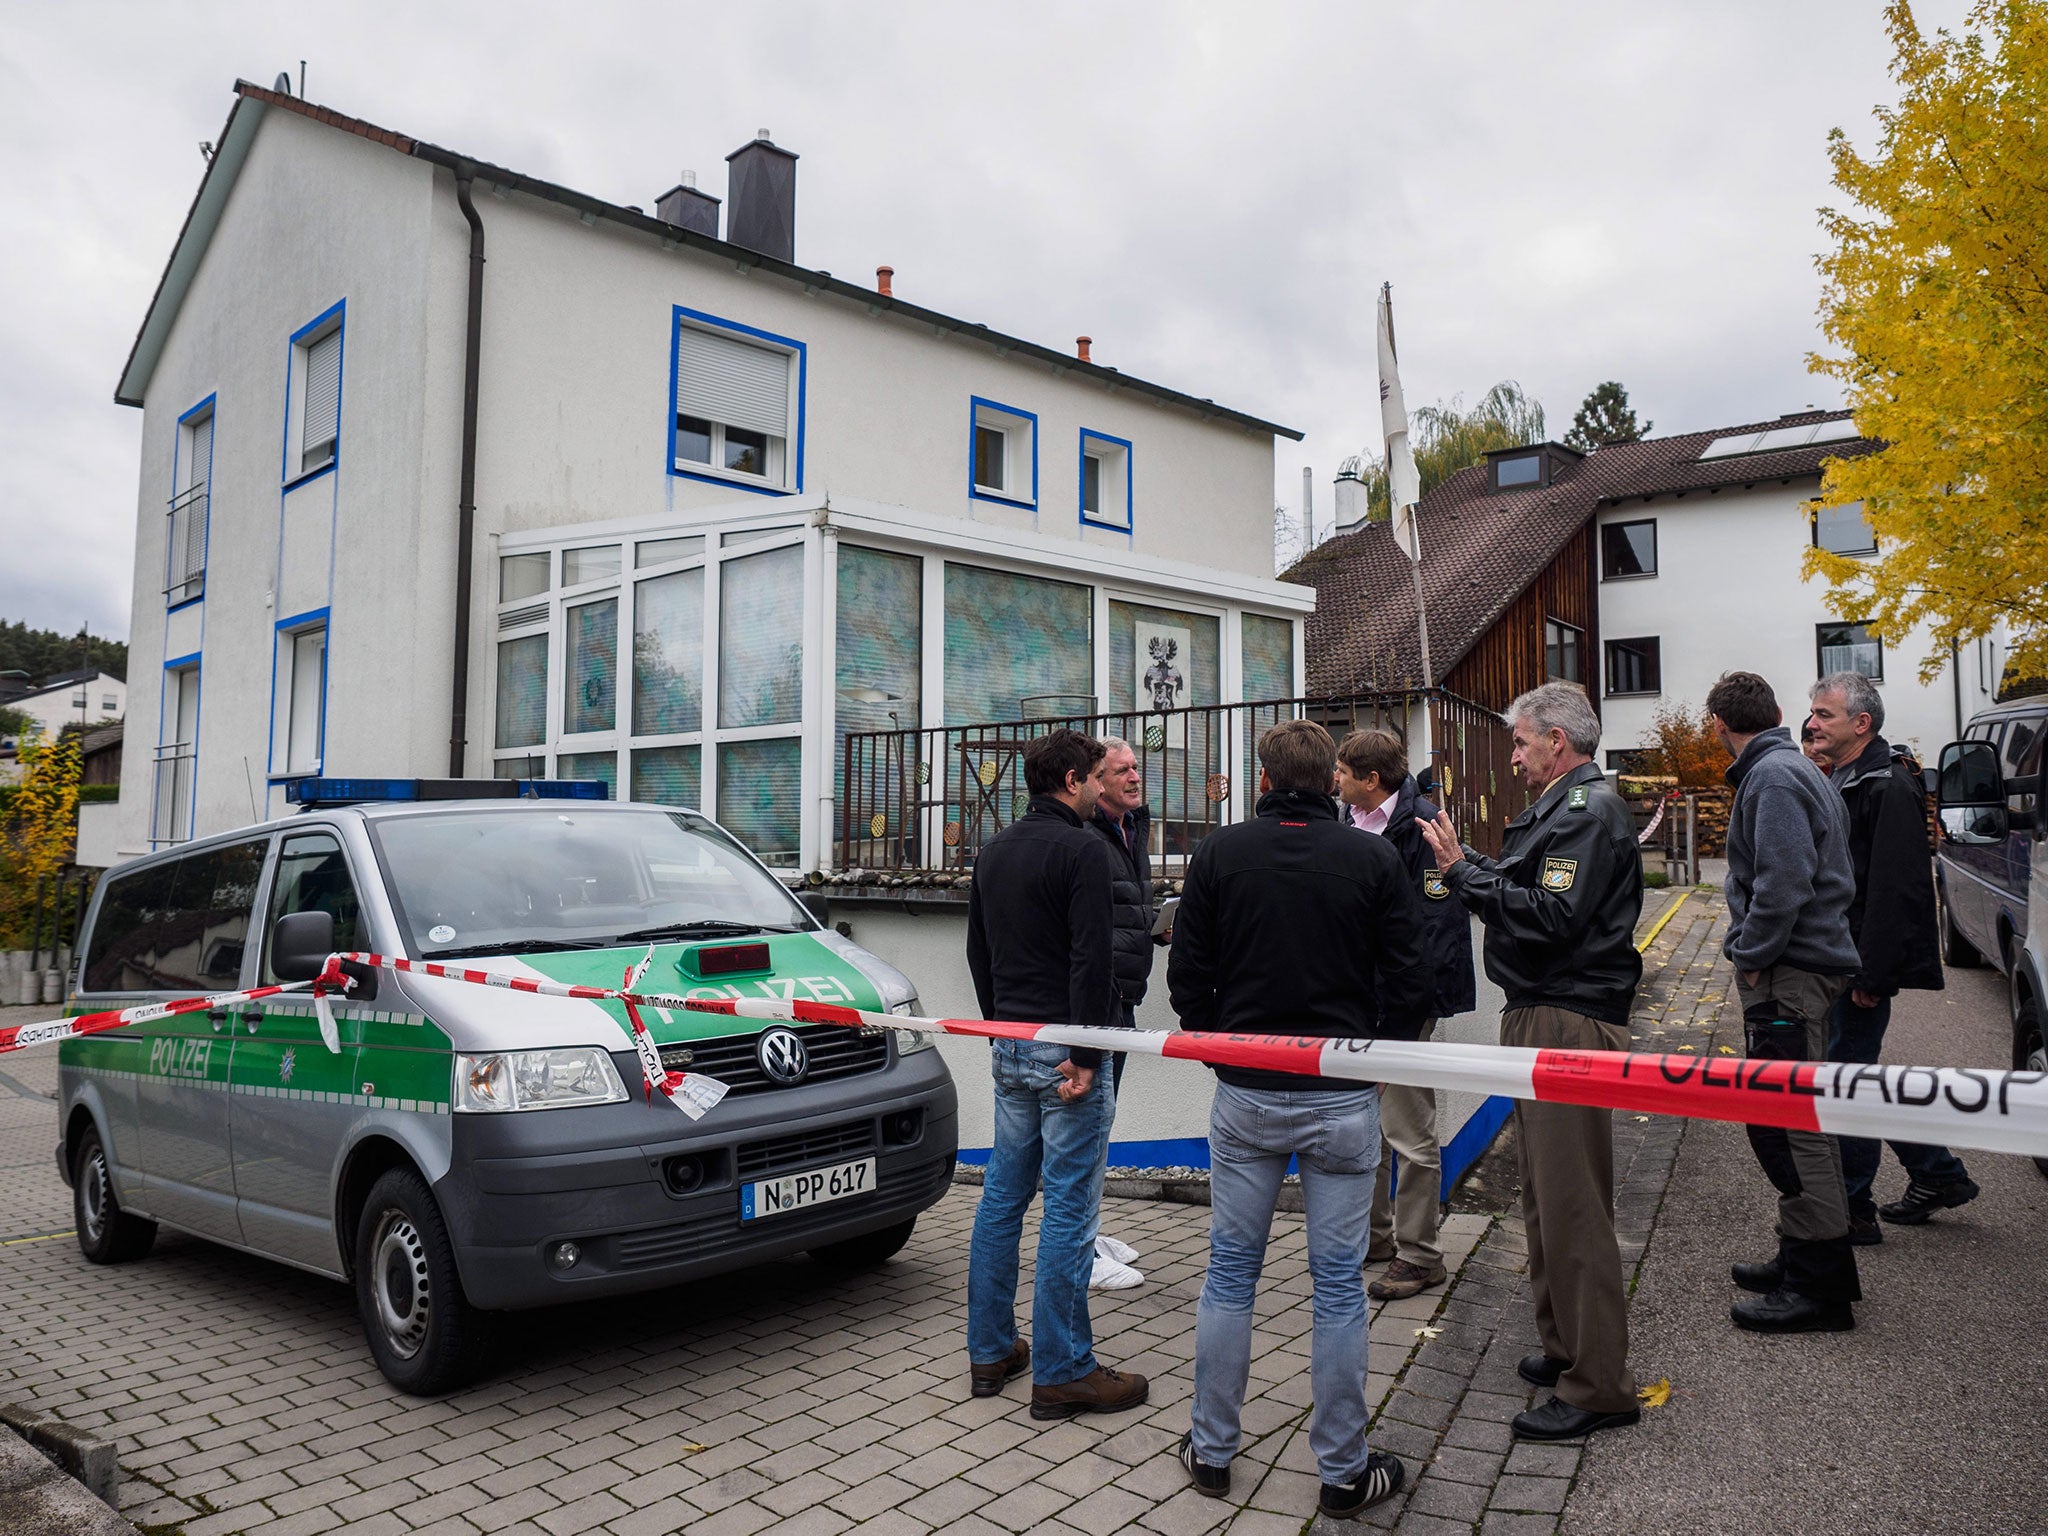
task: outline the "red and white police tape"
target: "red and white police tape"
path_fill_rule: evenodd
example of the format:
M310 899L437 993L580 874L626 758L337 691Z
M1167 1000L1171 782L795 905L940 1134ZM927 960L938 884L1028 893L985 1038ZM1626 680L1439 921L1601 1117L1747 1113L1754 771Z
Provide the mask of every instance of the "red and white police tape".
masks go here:
M576 985L353 951L331 957L318 988L339 990L341 962L529 993L625 1004L648 1085L696 1119L722 1096L722 1085L708 1081L693 1095L689 1075L664 1071L636 1011L648 1007L758 1019L1038 1041L1328 1078L1419 1086L1481 1094L2048 1157L2048 1073L1663 1054L1079 1027L892 1015L809 1001L688 997ZM296 983L0 1030L0 1052L305 988ZM644 958L627 976L644 976Z

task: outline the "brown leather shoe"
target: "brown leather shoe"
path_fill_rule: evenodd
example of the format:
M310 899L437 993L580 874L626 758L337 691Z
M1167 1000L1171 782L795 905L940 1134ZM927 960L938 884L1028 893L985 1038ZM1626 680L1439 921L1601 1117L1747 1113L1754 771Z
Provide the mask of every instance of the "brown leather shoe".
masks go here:
M1382 1277L1369 1283L1367 1293L1374 1300L1387 1300L1406 1298L1443 1283L1448 1274L1442 1265L1427 1269L1396 1257L1388 1266Z
M989 1363L970 1363L971 1390L973 1397L988 1397L1000 1394L1004 1385L1022 1374L1030 1368L1031 1353L1028 1341L1019 1336L1005 1360Z
M1110 1413L1124 1411L1144 1404L1148 1397L1148 1383L1145 1377L1098 1365L1094 1371L1079 1380L1058 1385L1033 1385L1030 1417L1040 1420L1064 1419L1086 1412Z

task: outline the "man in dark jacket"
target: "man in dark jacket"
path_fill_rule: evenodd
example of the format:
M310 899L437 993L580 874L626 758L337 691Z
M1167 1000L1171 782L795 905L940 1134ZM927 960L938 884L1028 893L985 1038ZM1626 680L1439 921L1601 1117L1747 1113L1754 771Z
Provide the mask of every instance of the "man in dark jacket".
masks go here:
M1151 818L1144 800L1143 776L1133 747L1121 737L1102 737L1104 755L1095 773L1097 801L1087 827L1100 835L1112 885L1112 968L1124 1024L1136 1028L1135 1010L1145 997L1155 947L1165 940L1151 932L1154 920L1149 849ZM1135 1266L1137 1251L1118 1238L1098 1232L1090 1288L1102 1290L1130 1289L1144 1282ZM1113 1087L1121 1104L1127 1053L1111 1053Z
M1858 673L1834 673L1811 689L1807 728L1822 743L1832 765L1830 782L1846 801L1855 895L1847 911L1861 966L1830 1014L1828 1060L1878 1062L1894 996L1903 988L1940 990L1943 982L1924 792L1917 764L1881 736L1885 706L1872 680ZM1882 1150L1874 1138L1839 1138L1853 1243L1874 1244L1883 1240L1877 1217L1899 1224L1922 1224L1938 1210L1960 1206L1981 1192L1960 1159L1944 1147L1894 1141L1889 1144L1910 1178L1903 1198L1878 1209L1871 1193Z
M1431 983L1421 900L1390 845L1340 825L1331 795L1336 750L1326 730L1310 720L1273 726L1260 741L1261 793L1253 820L1209 833L1190 862L1167 970L1173 1005L1185 1029L1259 1035L1413 1039L1430 1013ZM1398 1490L1406 1475L1396 1457L1367 1448L1367 1320L1362 1278L1372 1182L1380 1141L1375 1090L1355 1081L1220 1065L1211 1121L1210 1263L1198 1307L1192 1424L1179 1453L1199 1492L1219 1497L1229 1491L1229 1466L1241 1443L1241 1407L1249 1373L1254 1299L1277 1198L1291 1156L1300 1160L1314 1301L1310 1444L1320 1466L1322 1513L1347 1519Z
M1756 673L1725 673L1707 693L1706 704L1716 734L1733 760L1726 776L1735 789L1726 841L1728 925L1722 947L1736 974L1750 1057L1795 1061L1827 1060L1827 1018L1859 964L1847 916L1854 893L1846 813L1840 796L1792 741L1769 683ZM1730 1313L1737 1326L1760 1332L1841 1331L1855 1326L1851 1303L1860 1298L1838 1145L1821 1133L1750 1125L1747 1134L1762 1169L1779 1193L1778 1254L1768 1261L1733 1265L1734 1283L1758 1294L1735 1304Z
M991 1041L995 1119L993 1143L970 1245L968 1336L973 1394L989 1397L1034 1364L1031 1347L1017 1332L1014 1311L1023 1216L1043 1181L1044 1200L1033 1300L1033 1330L1038 1346L1030 1412L1038 1420L1129 1409L1147 1400L1147 1380L1100 1365L1094 1357L1087 1295L1115 1095L1098 1051L1027 1040ZM1121 1024L1111 977L1110 881L1095 835L1084 826L1097 794L1092 776L1103 750L1094 739L1062 727L1032 741L1023 753L1029 812L984 845L975 861L968 911L968 961L982 1014L988 1019L1100 1027Z
M1485 924L1484 956L1487 973L1506 993L1500 1043L1522 1047L1623 1051L1630 1047L1628 1019L1642 965L1632 937L1641 909L1641 868L1629 812L1593 761L1600 723L1583 688L1558 681L1525 693L1506 712L1514 740L1513 762L1539 800L1508 825L1498 861L1462 849L1446 816L1422 827L1450 892ZM1614 1224L1611 1111L1565 1104L1516 1101L1515 1112L1532 1296L1543 1353L1522 1360L1519 1374L1556 1395L1512 1420L1513 1433L1524 1439L1561 1440L1640 1420L1634 1379L1627 1365L1627 1302Z
M1476 1006L1469 913L1454 899L1423 837L1420 825L1441 815L1437 807L1420 795L1416 779L1408 773L1406 745L1389 730L1351 732L1337 748L1337 793L1354 827L1384 837L1400 856L1411 883L1423 897L1435 984L1434 1006L1419 1038L1427 1040L1442 1017L1470 1011ZM1378 1095L1383 1153L1374 1186L1369 1262L1389 1261L1386 1271L1367 1288L1373 1299L1401 1299L1443 1283L1446 1278L1438 1236L1442 1182L1435 1093L1431 1088L1383 1084ZM1390 1148L1400 1159L1399 1193L1390 1198Z

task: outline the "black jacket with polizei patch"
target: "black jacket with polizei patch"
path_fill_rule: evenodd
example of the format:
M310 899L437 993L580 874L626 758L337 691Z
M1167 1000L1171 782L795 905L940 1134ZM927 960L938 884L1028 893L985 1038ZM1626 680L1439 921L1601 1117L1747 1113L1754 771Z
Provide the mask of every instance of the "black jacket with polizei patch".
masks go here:
M1122 1028L1124 1024L1113 983L1111 961L1111 886L1098 835L1085 828L1077 814L1055 796L1033 796L1026 815L990 839L976 857L969 896L967 958L981 1012L987 1020ZM1099 1067L1102 1052L1076 1046L1069 1055L1077 1066Z
M1475 1010L1476 992L1470 922L1465 908L1453 898L1422 832L1421 823L1436 820L1442 813L1435 804L1421 797L1415 777L1407 776L1393 798L1383 836L1399 852L1413 884L1423 897L1435 983L1434 1016L1441 1018Z
M1155 915L1151 895L1151 871L1149 853L1150 811L1142 804L1131 812L1132 838L1128 846L1119 825L1098 806L1087 825L1089 831L1100 836L1110 871L1112 890L1112 967L1117 991L1122 1003L1135 1008L1145 997L1156 944L1151 930Z
M1338 822L1335 801L1327 794L1270 791L1259 798L1254 819L1208 833L1190 860L1166 973L1173 1006L1186 1030L1295 1037L1415 1039L1429 1016L1434 996L1422 899L1391 843ZM1357 1088L1356 1081L1218 1065L1218 1078L1235 1086L1268 1090Z
M1851 984L1857 989L1888 998L1904 988L1942 990L1945 978L1940 958L1931 851L1926 821L1925 794L1917 765L1901 750L1874 734L1856 759L1834 769L1828 782L1841 793L1849 813L1849 850L1856 891L1848 911L1849 924L1860 958L1860 969Z
M1642 907L1641 863L1628 810L1595 764L1585 763L1565 773L1507 827L1498 861L1469 850L1444 876L1454 895L1485 924L1484 961L1488 976L1503 989L1509 1007L1551 1005L1612 1023L1626 1024L1643 967L1632 938Z

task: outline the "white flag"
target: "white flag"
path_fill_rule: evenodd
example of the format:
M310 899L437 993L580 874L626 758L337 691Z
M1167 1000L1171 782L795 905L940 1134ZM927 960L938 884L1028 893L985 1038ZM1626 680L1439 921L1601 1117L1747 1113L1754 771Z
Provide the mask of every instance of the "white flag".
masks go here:
M1419 562L1419 545L1413 510L1419 498L1419 479L1408 439L1408 420L1401 388L1394 345L1389 291L1383 287L1378 303L1377 348L1379 372L1379 388L1394 538L1410 559Z

